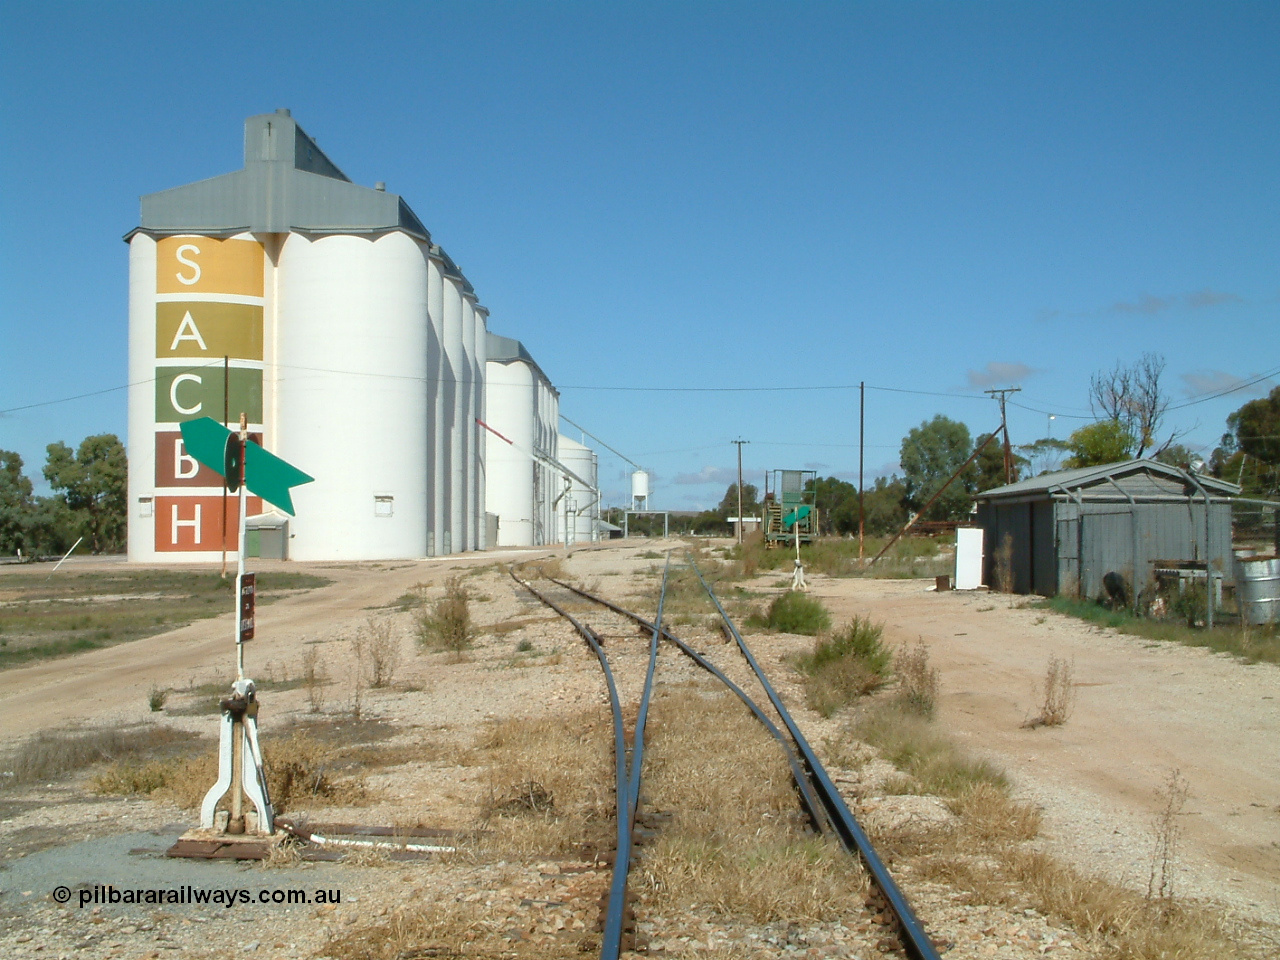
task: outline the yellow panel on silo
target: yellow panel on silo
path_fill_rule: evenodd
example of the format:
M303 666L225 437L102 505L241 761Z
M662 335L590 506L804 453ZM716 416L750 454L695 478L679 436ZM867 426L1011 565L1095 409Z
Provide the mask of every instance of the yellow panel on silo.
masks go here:
M158 357L228 357L236 359L263 360L263 307L259 305L200 301L162 301L156 304L156 352Z
M187 293L224 294L257 297L264 296L264 252L262 244L255 241L195 236L164 237L157 242L157 294Z

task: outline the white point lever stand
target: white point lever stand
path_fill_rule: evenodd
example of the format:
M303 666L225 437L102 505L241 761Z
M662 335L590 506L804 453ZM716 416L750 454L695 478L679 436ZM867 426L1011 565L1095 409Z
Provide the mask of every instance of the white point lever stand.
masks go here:
M258 737L256 718L258 707L254 682L249 679L239 679L233 684L231 697L221 701L221 718L218 780L206 794L202 803L200 825L202 829L214 829L216 824L220 833L271 835L274 831L274 812L269 795ZM216 813L216 806L230 789L231 795L225 823L216 823L223 818ZM251 800L256 818L244 816L243 796Z

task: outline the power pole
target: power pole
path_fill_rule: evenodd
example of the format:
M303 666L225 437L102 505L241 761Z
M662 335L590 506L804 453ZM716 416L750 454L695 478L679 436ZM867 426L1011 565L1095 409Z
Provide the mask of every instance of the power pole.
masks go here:
M751 442L740 439L730 441L737 445L737 493L738 505L737 540L738 544L743 544L743 488L742 451L742 445Z
M859 389L859 483L858 487L859 519L858 533L859 543L859 560L863 560L864 552L864 530L865 522L863 477L864 445L865 403L865 382L860 382Z
M998 396L1001 418L1001 428L1003 435L1003 452L1005 479L1006 484L1012 483L1012 473L1013 465L1011 448L1007 426L1006 411L1006 398L1008 394L1020 392L1020 388L1004 388L983 391L989 395Z

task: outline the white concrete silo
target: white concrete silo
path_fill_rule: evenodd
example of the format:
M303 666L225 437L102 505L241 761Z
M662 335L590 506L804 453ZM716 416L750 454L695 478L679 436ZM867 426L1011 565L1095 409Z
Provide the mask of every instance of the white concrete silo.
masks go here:
M570 490L562 504L561 516L568 518L569 542L574 543L592 542L596 539L599 493L597 456L590 448L561 434L558 439L559 460L574 476L570 478Z
M154 390L151 383L154 374L156 351L155 301L156 283L156 241L141 231L130 238L129 261L129 358L128 423L128 499L129 519L128 558L132 563L157 560L155 547L156 445L154 438L156 432Z
M476 331L474 351L472 357L472 372L474 416L470 426L474 437L476 466L473 499L477 535L474 548L481 550L489 549L493 545L488 542L488 528L486 513L488 470L487 458L489 433L479 424L487 421L486 379L487 367L487 324L488 310L477 304L475 310Z
M461 394L465 387L466 373L463 341L461 284L458 277L445 273L443 288L443 351L445 372L443 376L444 428L447 439L447 454L445 460L445 486L446 518L439 552L445 554L462 551L463 547L463 521L465 505L465 470L463 429L464 405Z
M324 523L298 522L290 554L297 559L370 559L426 555L427 497L428 426L422 390L428 376L428 268L422 242L395 231L373 239L349 235L311 236L291 232L284 242L279 261L278 356L283 375L278 386L280 436L277 453L292 463L305 465L320 482L298 488L293 498L300 518L324 518Z
M474 295L464 288L461 301L463 342L462 373L460 377L460 425L463 454L463 540L459 550L473 550L477 548L477 502L476 497L479 461L476 417L478 412L476 400L476 373L474 360L476 355L476 320Z
M427 390L431 397L431 430L430 453L431 498L428 535L428 555L441 555L446 552L444 534L449 522L448 503L449 424L449 400L452 374L445 354L443 261L438 248L433 248L428 257L428 309L434 341L429 341L429 354Z
M510 443L494 437L487 450L488 482L486 496L486 510L498 516L498 546L533 546L539 543L534 537L535 524L534 471L538 466L531 456L534 445L535 417L535 374L532 366L517 359L508 361L488 360L487 365L487 423Z

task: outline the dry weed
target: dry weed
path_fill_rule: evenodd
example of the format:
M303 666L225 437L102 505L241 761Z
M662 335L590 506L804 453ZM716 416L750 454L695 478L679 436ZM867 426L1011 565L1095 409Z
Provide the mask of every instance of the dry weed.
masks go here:
M312 713L320 713L325 700L324 686L328 680L323 666L320 662L318 645L312 643L307 648L302 657L302 673L303 683L307 693L308 702Z
M933 718L939 685L937 670L929 665L929 653L927 645L920 639L913 645L904 645L897 653L894 659L895 672L900 680L896 698L905 711L926 718Z
M1070 716L1074 708L1077 691L1073 681L1073 673L1074 663L1053 655L1049 659L1045 678L1037 692L1041 704L1040 715L1023 723L1023 727L1032 729L1042 726L1055 726L1064 724Z
M356 641L363 649L363 654L368 658L368 669L367 678L370 686L374 688L383 688L390 685L401 660L401 651L399 641L393 634L393 625L390 619L370 617L364 625L359 628Z
M1178 818L1182 813L1189 795L1189 784L1177 768L1168 774L1160 795L1161 807L1153 819L1154 841L1147 892L1148 899L1158 899L1167 901L1172 898L1173 892L1178 846L1182 833Z

